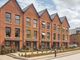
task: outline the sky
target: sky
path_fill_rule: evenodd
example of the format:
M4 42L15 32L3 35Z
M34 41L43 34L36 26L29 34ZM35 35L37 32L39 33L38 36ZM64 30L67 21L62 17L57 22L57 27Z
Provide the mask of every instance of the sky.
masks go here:
M33 3L35 7L38 12L42 10L47 8L50 14L50 15L56 13L58 13L60 17L65 16L66 16L70 25L70 29L77 28L75 27L80 27L80 0L17 0L21 7L24 8L32 3ZM2 2L3 4L3 1L8 1L6 0L0 0L0 6Z

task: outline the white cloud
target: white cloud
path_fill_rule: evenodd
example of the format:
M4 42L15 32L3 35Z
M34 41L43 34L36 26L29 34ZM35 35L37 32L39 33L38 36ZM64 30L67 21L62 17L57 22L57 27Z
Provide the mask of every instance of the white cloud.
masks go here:
M33 3L34 5L36 0L17 0L19 4L22 8L24 8L29 5Z
M53 1L56 5L57 12L58 12L60 16L67 16L68 20L70 24L71 28L80 27L80 0L53 0Z
M58 12L59 16L67 16L67 18L70 24L71 28L77 27L80 26L80 0L17 0L22 8L23 8L31 4L32 2L37 10L38 11L40 11L46 8L47 8L50 14L52 14ZM1 6L5 3L2 3L8 0L0 0L1 2L0 1L0 6ZM51 1L51 2L50 3L50 1Z
M38 11L40 11L46 8L48 9L50 14L52 14L58 12L59 16L67 16L67 18L70 24L71 28L77 27L80 26L79 23L80 25L80 0L50 0L48 1L49 0L42 0L44 1L38 0L18 0L23 8L32 3L33 3L37 10ZM51 6L49 1L51 1L52 2L53 1L53 4ZM49 2L49 4L46 4L46 2ZM56 7L56 11L54 8ZM55 7L53 7L54 5Z

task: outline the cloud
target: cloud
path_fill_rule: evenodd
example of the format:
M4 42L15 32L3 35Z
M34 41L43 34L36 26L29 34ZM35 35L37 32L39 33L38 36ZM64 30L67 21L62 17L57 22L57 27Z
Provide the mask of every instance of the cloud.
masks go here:
M53 0L53 1L56 5L57 12L58 12L60 16L65 16L63 15L67 16L68 20L70 24L71 28L80 27L80 0L71 0L73 1L69 0Z
M9 0L0 0L0 7L1 7Z
M71 0L73 1L69 0L17 0L19 4L22 8L22 9L31 4L32 3L33 3L35 7L38 12L46 8L47 8L50 14L56 13L56 11L59 15L60 16L67 16L67 18L70 24L71 28L75 27L79 27L80 25L79 26L80 22L80 0ZM0 0L0 5L4 2L2 1L7 1L5 0Z
M35 1L37 0L17 0L22 9L31 4L31 3L35 4Z

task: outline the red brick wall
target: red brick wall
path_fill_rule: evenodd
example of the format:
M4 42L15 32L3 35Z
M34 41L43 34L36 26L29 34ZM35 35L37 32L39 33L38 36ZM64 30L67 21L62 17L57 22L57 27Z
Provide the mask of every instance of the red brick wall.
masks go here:
M41 38L42 32L45 32L46 36L45 37L45 41L48 42L50 42L50 45L51 48L51 45L51 33L51 27L50 28L48 31L47 27L47 23L50 23L51 26L51 21L51 19L50 19L48 14L46 10L45 12L40 18L39 22L40 24L39 23L40 29L40 43L41 45L42 36ZM46 25L46 28L44 30L42 27L42 21L45 21ZM50 32L50 36L50 41L48 41L47 40L47 32Z
M2 27L0 32L1 34L0 40L3 41L5 40L5 27L11 27L11 31L12 29L11 34L11 35L10 39L13 40L15 40L15 28L19 27L20 29L20 39L21 43L20 41L20 47L22 47L22 13L19 7L16 3L17 2L13 2L12 0L8 3L3 7L2 6L1 13L1 18L0 16L1 20L0 18L1 22L1 27ZM6 23L5 19L6 21L5 17L5 13L7 12L11 13L11 23L10 24ZM20 15L20 25L16 25L15 22L15 15Z
M61 23L57 14L52 21L52 45L54 41L57 42L59 42L61 46ZM56 24L56 27L60 26L59 32L55 30L54 29L54 24ZM53 33L56 33L56 40L53 39L54 35L53 37ZM60 34L60 40L58 40L58 34Z
M39 41L38 43L39 39L39 21L37 13L35 10L35 9L32 4L25 13L24 11L24 37L25 43L27 41L26 30L26 29L31 30L31 41L34 41L34 31L37 31L37 43L38 41L37 48L39 43ZM28 16L31 20L31 27L30 28L26 27L26 19ZM37 28L33 28L33 20L36 19L38 21L37 26ZM33 47L33 43L31 44L32 46L30 47Z
M70 41L69 32L69 26L66 19L65 19L62 24L62 28L65 28L64 33L62 30L62 34L68 35L67 41L66 41L68 44L69 47L69 39ZM66 32L66 28L68 28L68 32ZM65 42L65 41L62 40L62 42ZM62 44L63 44L64 43L62 43Z

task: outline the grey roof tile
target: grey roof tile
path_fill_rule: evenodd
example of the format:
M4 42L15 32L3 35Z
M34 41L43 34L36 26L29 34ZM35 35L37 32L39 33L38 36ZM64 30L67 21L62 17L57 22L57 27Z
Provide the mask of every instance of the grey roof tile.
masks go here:
M64 17L60 17L61 22L63 22L65 20L66 16L62 16Z
M31 4L29 5L23 9L23 13L24 12L32 5L34 4Z
M53 13L50 17L52 18L50 19L54 19L54 17L58 14L56 13L54 15Z
M43 10L38 13L40 17L47 9L45 9Z

